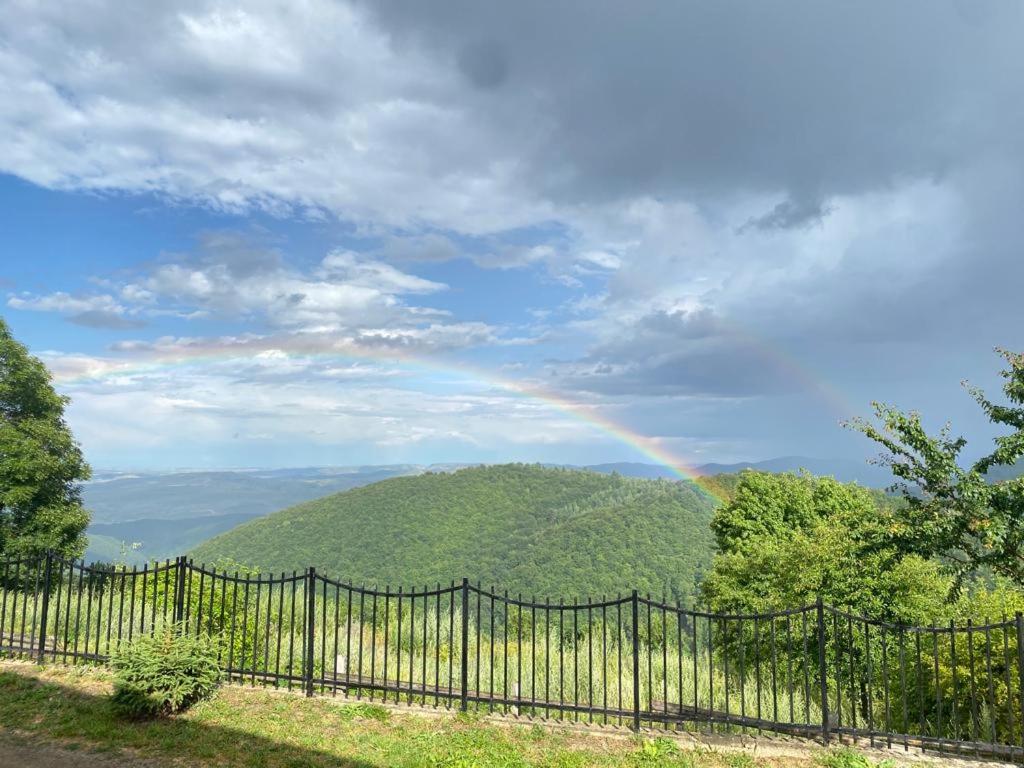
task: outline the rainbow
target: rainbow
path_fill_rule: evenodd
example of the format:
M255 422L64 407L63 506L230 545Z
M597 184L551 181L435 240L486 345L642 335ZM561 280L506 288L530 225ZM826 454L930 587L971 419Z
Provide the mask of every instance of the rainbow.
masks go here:
M595 406L572 400L533 384L500 376L489 370L460 363L430 359L393 350L379 351L353 345L324 347L323 340L288 337L286 345L266 337L249 337L215 345L196 342L184 342L173 348L143 346L138 349L148 358L144 362L90 358L77 369L59 366L54 375L55 382L65 385L147 374L204 362L252 360L262 354L289 358L340 361L367 360L400 364L404 367L431 373L463 377L475 383L482 383L544 405L609 437L656 464L664 467L682 481L698 481L702 476L696 468L663 446L658 438L641 434L601 413ZM809 375L800 364L782 351L765 345L755 346L751 340L755 355L795 379L805 388L814 392L832 408L847 416L849 411L841 395ZM717 494L698 484L706 493ZM72 356L63 361L75 361Z

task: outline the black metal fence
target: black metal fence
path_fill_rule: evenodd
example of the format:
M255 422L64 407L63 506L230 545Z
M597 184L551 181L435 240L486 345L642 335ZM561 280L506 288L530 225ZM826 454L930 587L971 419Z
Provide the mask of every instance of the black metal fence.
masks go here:
M198 565L185 558L141 568L102 569L49 556L37 559L0 561L0 652L65 663L104 662L123 643L172 622L181 631L214 639L226 677L240 683L282 686L319 694L617 725L654 728L781 733L831 740L865 739L873 744L913 746L1024 761L1024 622L1022 616L918 628L875 621L822 604L765 614L723 615L686 609L636 593L585 601L538 601L463 582L406 589L369 589L335 581L311 569L276 575L240 575Z

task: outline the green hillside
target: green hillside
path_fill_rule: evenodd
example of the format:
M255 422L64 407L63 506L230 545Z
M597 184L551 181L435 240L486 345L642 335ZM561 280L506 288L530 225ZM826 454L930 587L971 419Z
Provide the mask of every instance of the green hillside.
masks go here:
M715 502L706 494L690 484L527 465L501 465L391 479L302 504L241 525L202 544L192 552L196 561L212 562L225 558L270 572L289 571L311 565L333 577L365 584L419 586L465 577L515 593L552 598L620 593L633 588L690 602L695 575L709 563L712 544L709 523Z

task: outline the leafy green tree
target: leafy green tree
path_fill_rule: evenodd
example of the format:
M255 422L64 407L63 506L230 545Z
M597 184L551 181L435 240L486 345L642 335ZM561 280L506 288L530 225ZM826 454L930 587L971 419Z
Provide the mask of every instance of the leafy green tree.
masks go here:
M90 470L64 419L64 409L69 399L54 392L49 372L39 360L29 355L26 348L13 338L6 323L0 318L0 483L0 555L34 555L50 549L70 557L81 556L87 542L84 533L90 517L82 505L79 482L89 478Z
M885 532L885 543L904 553L929 558L940 556L948 564L955 577L954 588L957 592L966 578L980 571L997 574L1022 587L1024 580L1024 476L992 482L994 477L1013 467L1024 454L1024 355L997 349L1010 366L1002 372L1008 405L992 403L979 388L966 387L994 425L1012 430L995 438L995 450L966 467L961 466L958 459L967 442L963 437L951 437L949 423L936 435L928 435L917 412L904 413L885 404L873 403L878 424L858 418L848 424L881 445L886 451L877 462L889 466L907 503L895 509Z
M896 624L919 625L931 623L946 614L950 579L942 573L939 564L916 555L905 555L890 547L878 546L892 504L883 495L853 484L807 475L743 472L731 501L717 510L711 524L719 551L701 588L705 601L715 613L763 614L809 606L820 597L826 604L864 616ZM776 637L786 638L782 652L789 655L783 668L783 687L799 683L801 676L816 674L816 661L801 650L801 642L790 644L791 631L806 640L808 616L813 624L814 611L793 617L785 615L753 621L727 622L718 646L736 664L777 663ZM862 719L880 690L864 681L880 680L878 632L870 642L861 632L851 644L835 636L833 622L825 620L827 665L855 669L860 688L855 705Z
M873 618L906 623L925 623L942 615L949 584L936 563L877 545L889 514L887 501L881 495L859 486L807 475L743 472L732 501L717 510L711 523L719 551L702 586L703 597L713 610L721 612L770 611L808 605L821 596L826 603L847 608Z

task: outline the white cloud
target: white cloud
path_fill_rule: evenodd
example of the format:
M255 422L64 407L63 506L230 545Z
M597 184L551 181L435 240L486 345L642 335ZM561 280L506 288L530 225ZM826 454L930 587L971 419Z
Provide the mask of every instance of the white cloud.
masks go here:
M465 328L446 331L447 311L407 304L403 296L443 292L448 286L401 271L390 264L363 257L350 251L337 250L328 254L315 268L303 271L288 264L281 254L261 248L235 233L207 234L198 254L148 266L120 283L102 276L96 281L117 293L120 301L109 294L73 295L63 292L41 295L21 294L9 296L8 305L16 309L57 312L64 314L173 316L191 318L215 316L255 320L277 328L314 332L342 332L371 331L376 335L389 331L414 338L461 333Z
M387 263L366 259L351 251L333 251L324 258L322 264L322 274L327 278L333 280L340 279L348 284L361 286L375 291L393 293L433 293L445 289L447 286L402 272Z
M126 308L109 295L79 296L74 296L65 292L60 291L50 294L38 296L26 293L8 296L8 306L15 309L46 312L54 312L64 314L74 314L88 312L100 312L121 315L125 314Z
M87 452L99 463L138 464L194 444L198 452L218 451L227 456L233 443L243 448L251 462L259 462L276 444L294 446L301 452L329 450L335 461L398 455L406 448L467 458L483 448L509 459L546 446L571 445L588 448L610 442L606 436L539 401L526 401L515 393L496 391L452 370L440 380L395 362L391 370L370 362L305 362L306 369L289 371L279 354L262 354L255 360L240 358L144 368L138 362L146 356L140 352L126 360L46 355L45 360L55 372L60 390L73 395L68 419ZM266 364L266 376L253 372L254 365ZM84 374L94 378L66 378L70 374Z
M293 6L259 2L239 9L211 0L177 5L147 4L145 14L83 3L55 9L28 2L9 2L0 21L0 81L7 95L0 107L0 130L7 140L0 168L47 187L152 192L238 211L256 207L276 212L325 210L371 228L431 222L472 233L524 225L544 216L545 206L520 192L515 157L495 158L493 130L462 103L459 73L406 47L396 45L353 7L323 0Z

